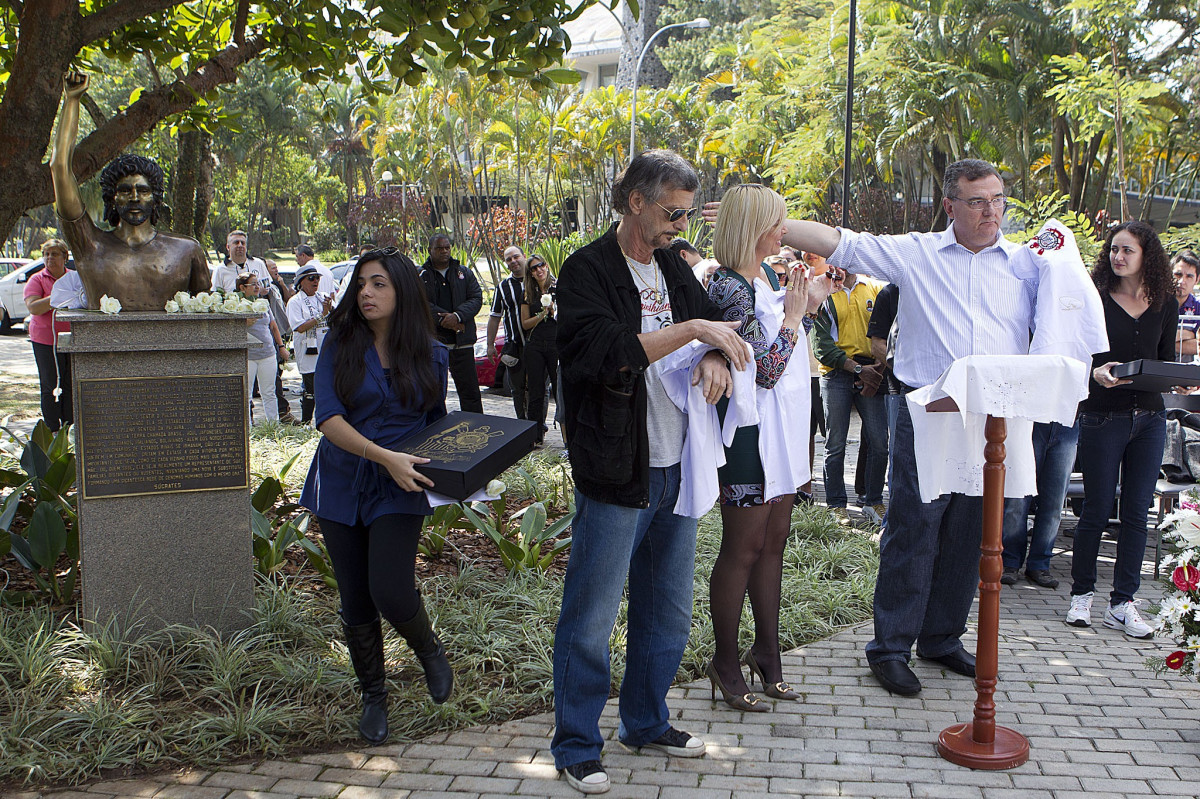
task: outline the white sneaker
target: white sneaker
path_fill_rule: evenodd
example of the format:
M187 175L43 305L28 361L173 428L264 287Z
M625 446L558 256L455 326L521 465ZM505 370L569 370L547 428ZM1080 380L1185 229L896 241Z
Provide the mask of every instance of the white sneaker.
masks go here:
M1110 628L1123 629L1126 635L1138 639L1149 639L1153 637L1153 628L1143 620L1136 606L1136 600L1122 603L1107 608L1104 615L1104 624Z
M1095 592L1089 592L1082 595L1072 595L1070 607L1067 613L1065 621L1069 625L1077 627L1091 627L1091 606Z

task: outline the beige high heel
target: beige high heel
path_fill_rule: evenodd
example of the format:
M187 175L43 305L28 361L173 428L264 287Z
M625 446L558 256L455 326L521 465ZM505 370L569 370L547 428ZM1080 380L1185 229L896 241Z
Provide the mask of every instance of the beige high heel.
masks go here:
M750 649L744 652L741 662L748 668L750 675L749 683L752 687L755 674L763 687L763 693L772 698L794 701L800 699L801 695L792 689L788 683L782 681L771 684L766 683L762 670L757 663Z

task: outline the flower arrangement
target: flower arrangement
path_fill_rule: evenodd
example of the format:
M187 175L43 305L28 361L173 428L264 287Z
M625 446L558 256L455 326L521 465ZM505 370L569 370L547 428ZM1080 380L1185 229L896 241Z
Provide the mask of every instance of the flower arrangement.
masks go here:
M1164 519L1162 529L1171 543L1171 551L1162 560L1161 567L1168 577L1167 590L1157 615L1157 630L1174 641L1179 648L1164 657L1149 658L1146 664L1158 674L1169 669L1190 676L1197 676L1197 655L1200 650L1200 496L1193 490L1182 496L1179 509Z
M215 289L211 292L201 292L194 296L182 291L176 293L172 299L165 304L166 313L265 313L269 311L269 302L262 298L251 300L239 292L226 292L220 289Z

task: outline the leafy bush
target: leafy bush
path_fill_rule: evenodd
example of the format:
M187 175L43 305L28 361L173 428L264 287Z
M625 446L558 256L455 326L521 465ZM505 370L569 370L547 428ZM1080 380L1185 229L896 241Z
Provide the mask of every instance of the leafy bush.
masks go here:
M337 585L329 555L322 542L306 536L313 515L307 510L297 513L301 507L291 500L284 485L287 475L303 453L297 452L274 474L265 478L251 497L251 515L254 553L257 572L267 577L278 574L287 562L286 551L295 545L303 549L308 562L329 587L336 589Z
M76 472L69 424L53 434L40 420L28 438L23 438L7 428L3 429L20 450L19 463L21 471L10 468L7 459L0 473L0 488L11 489L0 505L0 557L12 554L21 565L30 571L37 587L37 592L0 591L0 603L22 603L43 600L64 604L71 600L79 573L79 537L77 521L75 486ZM57 565L65 553L70 564L64 574L58 575Z

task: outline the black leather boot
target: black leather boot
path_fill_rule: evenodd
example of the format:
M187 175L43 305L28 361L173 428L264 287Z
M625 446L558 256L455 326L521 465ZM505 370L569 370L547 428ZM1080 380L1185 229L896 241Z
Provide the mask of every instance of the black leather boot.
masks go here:
M441 705L450 697L453 687L453 672L446 656L446 651L442 643L432 628L429 618L422 604L416 614L409 620L396 626L397 631L405 638L422 664L428 688L434 702Z
M360 735L370 743L377 744L384 742L388 736L387 699L386 676L381 622L378 617L373 622L353 626L342 623L353 668L358 679L363 701L363 710L359 726Z

